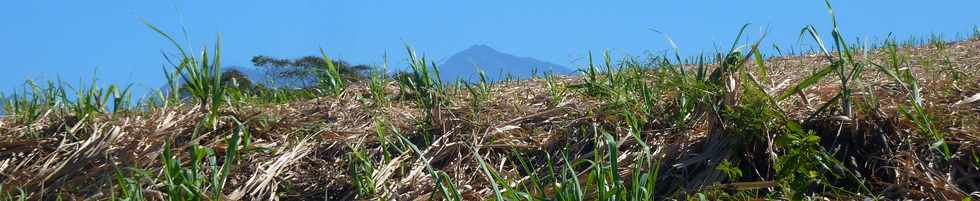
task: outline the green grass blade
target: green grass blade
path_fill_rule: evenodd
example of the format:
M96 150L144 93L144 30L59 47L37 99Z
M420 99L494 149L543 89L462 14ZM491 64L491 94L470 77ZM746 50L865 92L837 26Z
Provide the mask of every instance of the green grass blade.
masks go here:
M815 84L829 74L835 70L835 65L829 65L825 67L805 78L795 85L789 88L782 94L776 100L782 101L796 93L797 93Z

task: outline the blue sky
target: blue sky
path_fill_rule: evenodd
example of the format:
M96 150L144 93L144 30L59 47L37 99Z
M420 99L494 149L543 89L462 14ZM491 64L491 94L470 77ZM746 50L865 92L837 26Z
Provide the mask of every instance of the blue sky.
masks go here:
M0 9L0 67L0 91L8 92L28 79L42 80L60 78L72 83L97 77L100 83L134 84L137 93L163 85L161 51L173 51L171 46L141 23L144 19L172 33L178 33L183 26L189 31L188 43L197 48L212 45L216 35L221 34L224 64L249 66L251 57L259 54L280 57L294 57L317 54L319 46L340 58L356 63L379 64L387 52L393 65L404 64L404 44L408 43L424 54L439 60L475 44L485 44L505 52L575 67L581 66L588 51L610 50L617 55L642 55L647 52L661 53L671 48L663 37L649 29L655 29L669 34L686 54L713 50L718 46L728 46L742 24L753 23L748 35L755 38L764 30L768 30L767 43L798 47L799 30L805 25L814 24L823 32L830 31L829 16L821 0L676 1L656 0L634 1L531 1L509 0L487 1L381 1L377 0L337 1L288 0L276 1L198 1L176 0L138 1L66 1L34 0L5 2ZM980 0L931 1L887 0L838 1L833 2L843 32L850 38L880 38L891 32L901 38L939 33L949 36L971 33L980 20Z

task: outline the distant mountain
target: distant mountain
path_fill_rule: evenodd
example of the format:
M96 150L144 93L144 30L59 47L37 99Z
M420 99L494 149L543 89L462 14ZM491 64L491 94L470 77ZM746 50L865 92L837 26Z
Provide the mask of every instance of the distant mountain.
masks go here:
M455 80L458 78L469 81L475 81L479 79L478 70L481 70L485 72L489 80L493 81L504 79L508 74L516 78L527 78L531 77L533 70L531 69L536 69L539 76L547 72L551 72L559 74L569 74L575 71L570 68L528 57L522 57L500 52L486 45L474 45L448 58L439 68L442 79L448 81Z

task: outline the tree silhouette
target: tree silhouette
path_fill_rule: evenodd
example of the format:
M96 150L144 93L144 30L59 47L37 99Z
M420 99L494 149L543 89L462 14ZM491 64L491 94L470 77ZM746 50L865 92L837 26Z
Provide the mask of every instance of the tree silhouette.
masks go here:
M307 56L291 59L276 58L262 55L252 57L252 62L254 66L264 69L267 76L277 81L289 83L298 83L304 86L308 86L316 80L316 72L326 70L326 63L321 57L315 56ZM336 66L343 77L348 80L360 80L366 78L366 73L371 67L367 65L354 65L342 60L333 60L334 65Z
M253 83L251 79L246 75L237 68L239 67L230 67L222 73L221 78L222 83L224 86L233 87L243 91L255 92L257 86Z

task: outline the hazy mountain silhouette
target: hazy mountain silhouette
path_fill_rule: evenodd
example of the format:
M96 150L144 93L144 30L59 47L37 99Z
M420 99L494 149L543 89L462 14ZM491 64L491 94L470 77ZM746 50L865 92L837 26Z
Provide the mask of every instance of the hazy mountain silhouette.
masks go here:
M478 69L485 72L489 80L500 80L505 78L509 74L516 78L527 78L531 77L533 70L531 69L536 69L538 75L542 75L546 72L551 72L559 74L568 74L574 72L571 68L527 57L522 57L500 52L486 45L474 45L450 57L439 67L441 78L446 81L456 80L458 78L469 81L475 81L479 80Z

